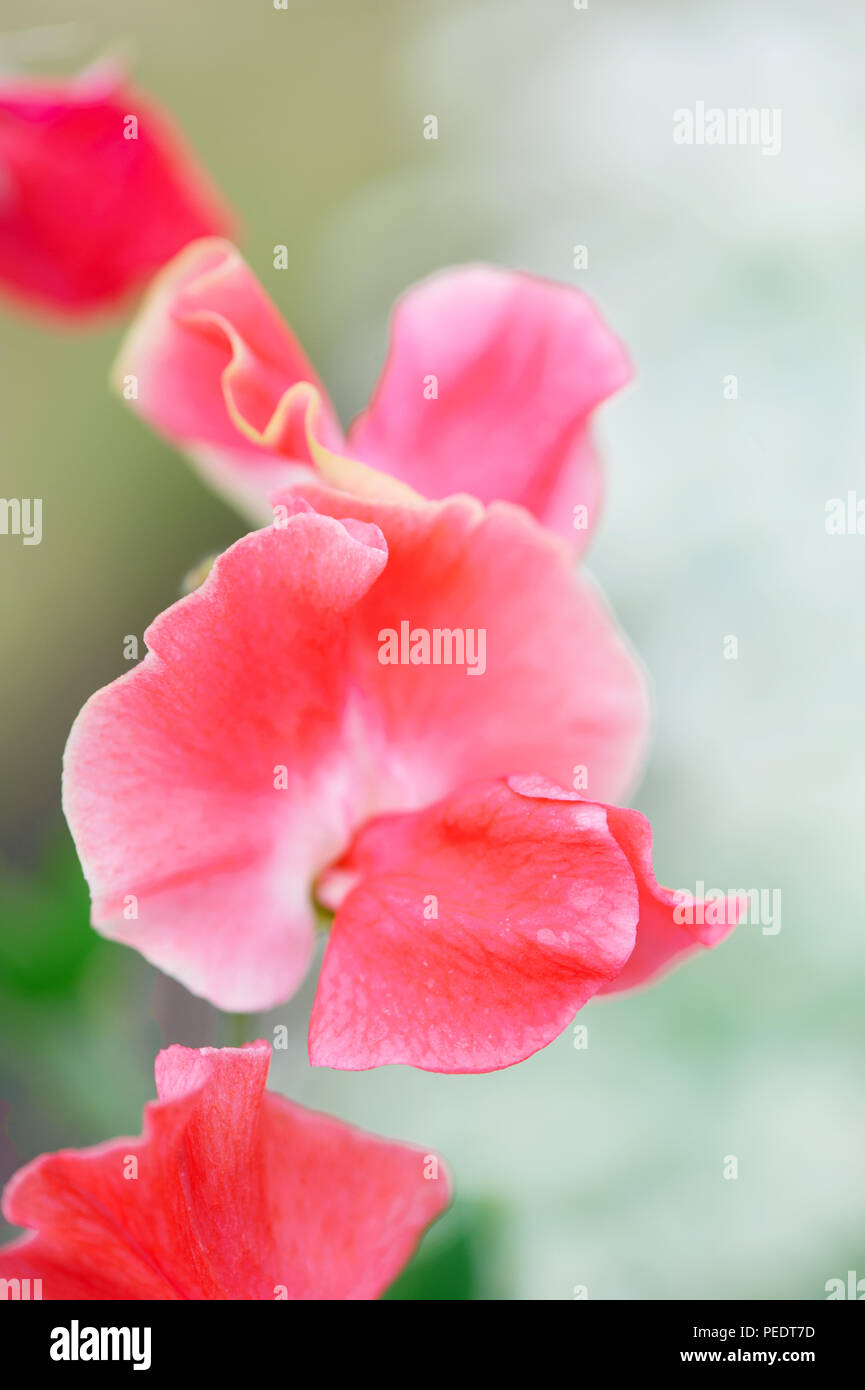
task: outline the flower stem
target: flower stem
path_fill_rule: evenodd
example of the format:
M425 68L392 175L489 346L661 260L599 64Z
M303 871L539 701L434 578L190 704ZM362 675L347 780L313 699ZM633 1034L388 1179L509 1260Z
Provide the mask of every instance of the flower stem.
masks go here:
M314 908L316 915L316 930L323 935L328 933L332 925L334 917L334 912L326 908L314 899Z
M255 1016L239 1013L226 1014L226 1032L227 1037L226 1045L232 1047L240 1047L245 1042L250 1041L254 1031Z

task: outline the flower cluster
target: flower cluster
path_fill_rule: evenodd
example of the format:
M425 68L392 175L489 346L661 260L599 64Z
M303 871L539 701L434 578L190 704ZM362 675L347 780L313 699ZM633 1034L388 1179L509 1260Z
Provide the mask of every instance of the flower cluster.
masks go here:
M121 348L113 376L121 395L256 526L214 562L198 587L151 623L143 662L87 701L71 732L64 763L64 806L92 894L93 924L222 1009L252 1013L287 1001L311 966L318 926L329 928L308 1034L311 1064L353 1070L397 1063L440 1072L485 1072L518 1063L555 1039L593 995L640 986L684 956L717 943L736 919L733 907L713 926L654 881L648 822L623 806L644 757L649 709L642 671L580 560L601 505L602 485L590 416L631 374L624 350L582 293L526 274L473 265L445 271L407 291L394 311L388 356L368 407L345 433L320 379L236 248L215 236L225 218L156 114L142 115L134 156L124 151L119 125L132 99L101 71L63 90L17 83L0 91L0 161L13 175L0 236L0 279L61 310L103 305L162 265ZM47 1298L370 1298L384 1290L449 1195L437 1158L366 1136L265 1093L267 1043L222 1051L170 1048L157 1059L158 1101L147 1109L143 1138L37 1159L10 1183L6 1216L36 1230L0 1256L6 1278L42 1278ZM72 179L90 178L105 196L88 204L57 257L58 160ZM120 255L104 256L108 227Z

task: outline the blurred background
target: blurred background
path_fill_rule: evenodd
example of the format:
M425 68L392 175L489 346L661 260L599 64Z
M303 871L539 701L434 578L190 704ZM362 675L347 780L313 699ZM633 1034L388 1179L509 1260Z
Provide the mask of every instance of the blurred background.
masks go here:
M638 379L599 414L609 495L589 561L648 668L656 699L655 741L636 805L653 821L657 876L671 886L781 890L782 930L771 935L752 925L648 991L588 1006L588 1048L576 1049L571 1031L525 1064L487 1077L441 1077L393 1067L357 1076L309 1069L304 1045L312 988L258 1022L252 1037L288 1025L291 1046L274 1054L270 1085L301 1102L442 1151L456 1175L457 1198L391 1296L448 1299L559 1299L824 1298L827 1279L865 1272L862 836L865 536L826 534L826 500L865 490L863 295L865 98L861 77L865 11L838 0L592 0L584 11L565 0L289 0L286 12L260 3L0 0L0 31L65 24L41 69L65 72L118 43L134 57L138 82L169 109L244 222L244 252L304 342L346 420L363 405L382 361L390 303L409 282L448 263L480 258L576 283L594 297L632 352ZM0 494L44 498L42 545L0 537L0 917L0 1178L40 1152L138 1132L159 1046L226 1042L226 1020L128 951L89 930L87 895L59 809L59 764L67 730L86 696L126 669L122 643L174 599L189 567L242 534L245 526L109 393L105 378L124 324L63 332L0 306ZM781 109L782 148L675 146L671 112L694 104ZM272 269L276 243L289 246L289 269ZM422 138L428 114L438 116L439 140Z

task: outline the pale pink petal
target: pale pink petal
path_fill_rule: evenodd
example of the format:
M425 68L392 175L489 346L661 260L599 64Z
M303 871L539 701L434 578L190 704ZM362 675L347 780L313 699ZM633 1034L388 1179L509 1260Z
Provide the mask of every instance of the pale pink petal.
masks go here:
M64 805L91 889L94 922L104 934L134 945L153 962L223 1008L243 1011L268 1007L293 992L310 956L314 918L309 886L319 869L342 850L356 794L350 780L348 622L360 596L380 573L387 555L376 529L307 513L242 539L219 559L202 587L159 617L146 634L150 652L141 664L90 699L73 727L65 760Z
M393 313L388 359L369 407L350 429L349 448L357 457L404 480L427 497L440 498L455 492L468 492L484 502L500 499L520 503L579 548L583 545L599 511L603 483L588 431L592 411L631 377L627 355L589 300L579 290L522 273L471 264L443 271L409 290L398 302ZM585 507L588 516L576 515L575 508Z

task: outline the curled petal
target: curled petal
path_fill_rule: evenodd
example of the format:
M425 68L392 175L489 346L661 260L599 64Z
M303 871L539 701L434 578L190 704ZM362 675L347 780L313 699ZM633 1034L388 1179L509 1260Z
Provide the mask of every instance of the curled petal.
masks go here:
M112 375L116 388L126 396L130 382L135 384L129 403L155 430L190 456L209 482L258 523L271 519L270 491L315 474L304 430L307 398L294 389L305 384L317 393L317 428L322 438L340 446L340 431L314 369L240 253L227 242L212 238L192 244L156 278L116 359Z
M703 902L686 893L661 887L655 878L652 859L652 829L647 819L637 811L617 806L605 806L609 828L628 860L635 878L639 895L639 918L634 949L623 969L616 977L601 986L599 993L614 993L649 983L673 966L701 949L710 949L720 944L733 929L741 915L742 904L735 893L714 902ZM509 779L509 784L524 794L572 801L575 794L553 785L545 778L518 776Z
M439 274L406 292L394 311L389 357L369 407L353 425L347 449L318 377L263 289L237 251L223 242L209 241L191 248L163 273L120 352L114 380L140 382L136 409L161 433L184 449L211 483L256 520L265 519L267 491L304 480L314 463L327 483L368 497L419 494L435 499L466 492L485 502L500 499L520 504L567 539L571 548L582 548L597 517L603 488L588 425L594 408L629 379L630 368L622 347L580 291L527 275L481 266L462 266ZM304 414L310 388L318 397L317 449L305 439Z
M650 823L639 812L609 807L608 818L611 828L631 864L638 883L640 898L640 919L635 950L620 975L604 987L604 992L617 992L652 982L656 977L701 949L713 948L726 938L740 919L741 906L735 893L715 902L703 902L688 894L662 887L655 879L652 864L652 833Z

